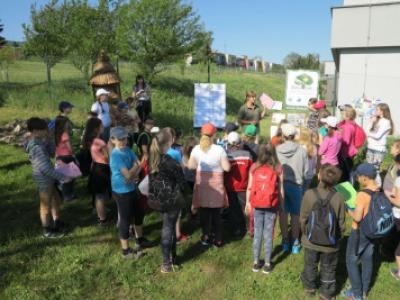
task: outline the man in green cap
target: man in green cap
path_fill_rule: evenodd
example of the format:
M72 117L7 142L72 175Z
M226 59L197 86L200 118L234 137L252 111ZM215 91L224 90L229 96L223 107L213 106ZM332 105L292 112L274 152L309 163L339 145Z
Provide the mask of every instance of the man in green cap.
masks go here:
M257 135L258 131L257 127L253 124L252 124L245 126L243 141L244 141L243 145L243 149L249 151L251 155L254 162L257 161L258 151L258 145L256 142Z

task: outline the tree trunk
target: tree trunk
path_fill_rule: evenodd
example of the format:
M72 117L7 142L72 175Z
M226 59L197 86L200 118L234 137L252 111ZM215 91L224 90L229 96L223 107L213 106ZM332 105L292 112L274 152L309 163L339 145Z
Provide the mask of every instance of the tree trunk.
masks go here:
M48 88L48 94L50 101L52 98L52 90L51 73L51 67L49 62L47 62L46 65L47 76Z

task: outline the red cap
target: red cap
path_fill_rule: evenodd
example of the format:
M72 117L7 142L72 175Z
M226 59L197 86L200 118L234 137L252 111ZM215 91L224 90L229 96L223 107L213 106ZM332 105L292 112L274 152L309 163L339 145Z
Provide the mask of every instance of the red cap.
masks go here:
M215 126L211 123L207 123L203 125L201 129L201 133L204 135L210 136L210 137L214 135L215 134L217 130Z
M320 100L316 102L313 107L315 108L313 109L319 110L324 109L326 108L326 104L324 100Z

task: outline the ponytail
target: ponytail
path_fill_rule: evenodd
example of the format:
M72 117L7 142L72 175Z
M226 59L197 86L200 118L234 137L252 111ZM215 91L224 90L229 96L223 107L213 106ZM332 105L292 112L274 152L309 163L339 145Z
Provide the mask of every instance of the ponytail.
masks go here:
M161 155L165 152L170 145L172 141L172 136L168 128L164 128L153 138L152 143L150 149L150 156L149 160L150 172L151 174L159 172L159 167L161 159Z
M206 135L202 135L200 141L199 146L200 144L200 149L205 152L209 150L212 144L212 138Z

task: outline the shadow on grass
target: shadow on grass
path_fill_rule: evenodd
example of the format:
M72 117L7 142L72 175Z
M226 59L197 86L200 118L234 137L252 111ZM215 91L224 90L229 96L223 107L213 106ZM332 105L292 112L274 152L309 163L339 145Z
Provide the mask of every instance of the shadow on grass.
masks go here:
M27 160L23 160L19 161L10 163L0 166L0 171L7 171L12 170L16 168L22 167L26 165L28 165L31 163Z

